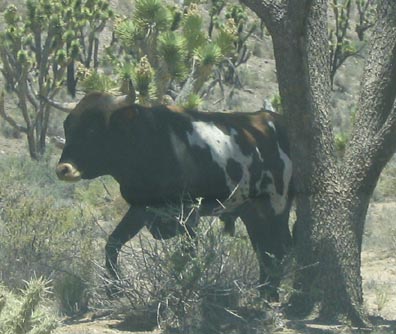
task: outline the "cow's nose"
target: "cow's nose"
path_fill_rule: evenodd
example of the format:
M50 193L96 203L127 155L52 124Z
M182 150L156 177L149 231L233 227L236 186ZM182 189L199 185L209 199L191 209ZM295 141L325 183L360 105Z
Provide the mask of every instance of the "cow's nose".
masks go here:
M56 173L59 179L65 181L75 182L80 180L81 178L81 174L79 170L74 166L70 163L59 163L56 168Z

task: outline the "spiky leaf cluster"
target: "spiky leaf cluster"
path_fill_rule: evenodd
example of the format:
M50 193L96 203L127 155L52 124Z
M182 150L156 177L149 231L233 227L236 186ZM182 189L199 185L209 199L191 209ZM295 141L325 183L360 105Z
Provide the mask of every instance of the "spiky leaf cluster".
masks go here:
M187 42L186 38L178 33L173 31L169 31L160 35L158 39L158 55L161 60L166 68L166 70L171 78L175 78L179 80L182 80L186 78L188 74L186 63L186 58L188 55L186 46Z
M236 44L238 38L236 25L234 19L230 18L226 21L226 23L225 24L220 27L219 27L217 36L216 41L216 43L220 48L223 55L228 56L232 55L233 52L235 52L235 42Z
M219 64L222 59L223 56L221 48L215 43L208 43L203 45L196 49L194 53L196 58L203 69L210 69L215 65Z
M232 19L234 22L237 28L238 33L242 33L248 20L248 16L246 12L242 6L238 5L233 5L229 7L228 6L225 16L228 19Z
M191 94L199 95L208 80L215 75L219 76L228 59L237 59L239 40L238 31L245 27L245 12L238 11L240 7L229 9L230 15L225 19L226 14L222 16L222 23L216 24L214 33L208 31L200 6L195 2L191 2L184 10L176 6L170 7L160 0L136 0L136 9L131 20L120 18L116 19L115 31L125 52L125 60L113 59L118 67L124 67L123 63L139 63L144 56L155 72L153 83L156 87L156 102L161 101L164 95L170 96L180 104L186 104ZM212 12L219 14L226 6L226 2L219 0Z
M195 109L197 109L203 102L202 98L197 94L193 93L192 93L187 96L186 100L182 103L182 107L188 110Z
M135 24L133 20L126 20L118 17L115 21L115 32L120 40L123 47L127 50L132 51L136 45L136 43L144 38L144 34L139 30L137 25Z
M155 31L159 32L168 30L172 22L172 16L170 11L164 4L161 0L140 0L136 2L135 15L136 22L140 29L144 30L148 33Z
M198 5L192 4L187 11L183 19L182 24L182 28L183 34L187 41L187 50L191 53L197 48L207 41L208 38L205 33L203 26L203 20L202 15L199 10Z
M138 98L140 103L144 105L149 104L150 100L154 100L156 93L156 86L154 80L155 76L155 72L150 63L147 56L143 56L140 60L138 64L134 67L133 72L133 78L136 88L139 93L139 97Z
M84 92L88 92L97 91L108 92L116 88L117 84L111 77L102 73L95 69L85 71L84 75L80 74L78 78L81 78L80 85Z
M7 291L4 287L0 287L0 300L1 306L0 311L0 332L6 334L50 334L58 326L58 322L53 316L49 316L48 312L44 310L42 304L49 292L48 286L49 282L41 278L38 278L26 283L26 287L20 296L14 295Z

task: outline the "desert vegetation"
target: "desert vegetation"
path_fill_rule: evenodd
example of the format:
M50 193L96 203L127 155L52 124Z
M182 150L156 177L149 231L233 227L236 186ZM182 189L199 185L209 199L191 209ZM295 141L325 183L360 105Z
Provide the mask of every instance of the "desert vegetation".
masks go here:
M270 36L261 19L237 1L185 1L137 0L132 2L30 0L0 3L2 27L0 49L3 92L0 102L0 281L0 333L50 333L67 317L92 313L122 317L127 330L136 330L188 333L263 333L288 327L297 332L305 331L293 323L287 326L286 306L289 298L299 292L292 280L303 270L292 253L279 268L279 274L283 279L280 304L269 303L259 296L257 286L257 262L244 229L238 222L235 236L224 235L221 221L207 219L200 224L195 242L181 238L156 242L145 232L124 247L121 254L122 279L116 282L109 280L104 268L104 242L127 208L113 179L105 178L74 184L59 184L53 170L59 152L49 138L62 135L61 125L63 116L49 106L45 100L54 98L67 100L91 90L107 90L116 94L129 93L132 84L138 93L138 103L145 104L168 103L211 110L258 110L266 104L282 112L282 99L276 84L276 70ZM364 60L368 53L367 43L375 20L375 1L334 0L329 3L330 100L338 160L343 159L356 119L356 94ZM393 289L366 278L362 286L369 295L371 313L379 317L395 299ZM395 201L395 163L391 160L380 177L373 198L374 204ZM396 248L396 228L389 227L392 214L373 214L369 215L369 225L365 238L377 237L373 221L379 219L379 227L387 225L386 247ZM119 292L118 298L108 298L107 288L115 284ZM384 250L370 240L362 247L379 252ZM374 323L374 332L392 332L388 325L376 328ZM352 331L347 320L339 331ZM386 256L394 260L394 252Z

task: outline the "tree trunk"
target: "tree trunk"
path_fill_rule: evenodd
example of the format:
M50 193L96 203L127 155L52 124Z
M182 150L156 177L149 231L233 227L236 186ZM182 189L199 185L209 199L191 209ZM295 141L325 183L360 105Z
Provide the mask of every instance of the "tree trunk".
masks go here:
M395 80L396 53L395 49L396 21L396 6L392 0L379 0L378 20L374 33L370 56L367 61L354 133L343 163L338 164L335 157L334 137L329 115L330 71L327 26L327 2L323 0L286 0L268 1L243 0L265 23L273 39L279 89L288 125L294 171L297 218L295 232L297 261L301 269L296 279L296 287L302 292L292 297L291 302L294 310L301 314L308 314L316 303L321 303L320 316L327 320L345 316L356 325L363 325L365 321L362 305L362 283L360 271L360 255L364 223L369 201L381 171L396 149Z

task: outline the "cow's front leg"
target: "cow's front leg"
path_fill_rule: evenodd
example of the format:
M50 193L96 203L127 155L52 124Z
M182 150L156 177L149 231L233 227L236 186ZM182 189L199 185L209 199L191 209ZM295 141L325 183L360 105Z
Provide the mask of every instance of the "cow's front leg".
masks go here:
M106 246L105 245L106 262L105 266L110 275L112 279L118 279L117 268L117 260L119 252L124 244L135 236L142 228L149 217L148 216L150 215L147 211L145 207L131 207L121 221L109 237Z

